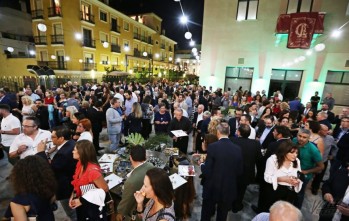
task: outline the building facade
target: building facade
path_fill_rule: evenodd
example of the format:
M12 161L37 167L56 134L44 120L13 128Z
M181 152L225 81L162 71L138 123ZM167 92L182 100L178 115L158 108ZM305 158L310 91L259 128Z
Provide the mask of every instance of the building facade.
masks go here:
M23 87L24 85L31 84L36 82L36 75L32 74L27 71L27 63L35 63L35 49L34 40L32 36L31 19L30 15L26 11L25 2L21 1L14 2L3 0L0 4L0 15L1 19L0 26L0 45L1 49L0 58L0 87L7 87L13 91L18 91L20 87Z
M277 90L281 90L285 98L293 99L297 96L301 97L303 103L308 102L317 90L322 98L326 92L332 92L337 105L349 105L349 27L348 23L349 17L348 0L338 0L334 3L328 0L274 0L272 4L266 0L206 0L204 12L200 82L202 85L225 88L229 87L236 91L241 85L244 90L249 90L253 93L265 89L269 97ZM290 49L290 34L277 31L280 20L285 16L293 19L306 13L308 21L314 13L322 19L322 32L308 35L306 27L300 26L294 33L304 34L311 38L309 49ZM341 35L336 38L331 34L335 29L340 29Z
M176 42L165 36L161 26L162 19L152 13L130 16L124 14L108 6L108 1L88 0L69 1L57 0L48 1L44 0L31 0L32 18L32 26L36 49L37 65L46 66L54 70L55 75L42 77L49 88L56 83L60 84L69 80L84 84L85 82L100 81L106 74L111 72L115 73L124 72L145 77L158 75L173 67L174 47Z

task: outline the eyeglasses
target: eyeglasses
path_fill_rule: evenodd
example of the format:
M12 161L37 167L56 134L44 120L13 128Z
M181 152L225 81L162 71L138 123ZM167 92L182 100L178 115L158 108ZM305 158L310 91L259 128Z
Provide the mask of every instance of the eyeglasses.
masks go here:
M34 126L26 125L22 125L23 128L36 127Z
M340 122L349 122L349 120L343 120Z

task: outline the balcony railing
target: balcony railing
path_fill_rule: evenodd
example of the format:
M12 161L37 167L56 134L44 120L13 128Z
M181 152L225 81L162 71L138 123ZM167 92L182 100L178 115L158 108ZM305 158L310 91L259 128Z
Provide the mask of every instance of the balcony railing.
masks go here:
M42 19L44 18L44 14L42 9L38 10L33 10L31 11L32 19Z
M47 45L47 37L45 36L34 36L34 41L36 45Z
M141 38L140 34L136 33L133 34L134 39L141 40Z
M141 52L137 49L134 49L134 56L137 57L141 57L142 56Z
M120 33L120 26L118 26L112 25L111 27L111 31L115 32Z
M120 71L121 70L121 66L119 65L111 65L111 71Z
M170 45L169 47L169 51L172 51L172 47Z
M82 46L86 47L95 48L96 48L95 41L96 40L88 39L84 39L82 43Z
M121 49L120 45L112 44L111 45L111 52L114 52L121 53Z
M161 46L161 49L165 49L165 44L161 44L160 48Z
M148 44L152 44L153 46L153 41L151 37L148 37L146 40L146 41Z
M48 10L48 17L62 17L61 7L49 7Z
M67 62L63 61L37 61L38 66L47 66L51 68L51 69L58 70L66 70L67 68Z
M81 11L80 12L80 17L82 21L84 21L88 22L92 24L96 24L95 23L94 15L93 15L89 13L85 13Z
M96 70L97 68L97 64L95 63L83 62L82 65L82 69L83 71L87 71Z
M51 35L51 44L64 44L64 35Z

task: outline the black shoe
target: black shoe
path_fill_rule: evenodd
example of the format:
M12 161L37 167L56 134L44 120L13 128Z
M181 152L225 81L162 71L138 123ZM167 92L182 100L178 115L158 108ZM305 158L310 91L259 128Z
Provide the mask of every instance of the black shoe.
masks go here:
M254 205L251 205L251 209L257 214L261 213L260 212L258 207Z

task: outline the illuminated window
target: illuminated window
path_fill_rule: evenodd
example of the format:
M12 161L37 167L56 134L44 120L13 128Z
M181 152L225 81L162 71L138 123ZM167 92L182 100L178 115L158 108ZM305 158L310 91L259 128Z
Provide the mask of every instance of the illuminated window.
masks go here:
M237 19L238 21L245 20L253 20L257 19L258 3L260 2L257 0L239 0L238 4Z
M311 12L313 6L314 0L288 0L287 13L288 14L292 13L305 12Z

